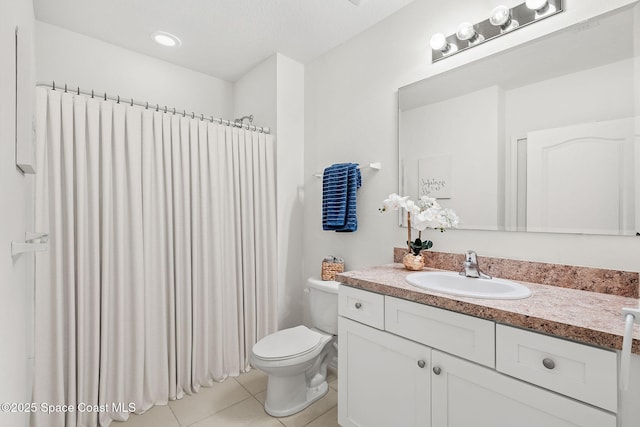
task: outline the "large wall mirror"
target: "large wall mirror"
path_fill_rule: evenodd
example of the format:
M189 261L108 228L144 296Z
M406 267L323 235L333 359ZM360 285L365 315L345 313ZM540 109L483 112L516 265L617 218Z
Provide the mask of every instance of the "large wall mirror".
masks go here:
M427 195L438 198L440 204L455 209L461 219L460 228L471 229L621 235L635 236L640 226L640 5L634 4L483 59L409 85L399 89L399 128L400 194L414 196Z

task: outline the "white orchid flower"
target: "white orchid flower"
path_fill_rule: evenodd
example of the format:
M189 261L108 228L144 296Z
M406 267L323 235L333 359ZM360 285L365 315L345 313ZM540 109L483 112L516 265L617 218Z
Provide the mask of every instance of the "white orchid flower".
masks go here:
M404 207L406 210L408 212L413 216L417 215L421 212L421 208L414 202L410 200L407 200Z
M400 208L405 208L407 200L408 200L409 196L402 197L395 193L393 193L388 196L388 198L384 200L383 205L383 210L397 210Z
M432 198L425 195L423 195L417 203L422 209L426 209L433 208L440 209L440 205L437 202L435 198Z
M456 228L459 223L459 218L453 210L449 208L445 208L439 213L440 221L443 225L442 229L443 228Z

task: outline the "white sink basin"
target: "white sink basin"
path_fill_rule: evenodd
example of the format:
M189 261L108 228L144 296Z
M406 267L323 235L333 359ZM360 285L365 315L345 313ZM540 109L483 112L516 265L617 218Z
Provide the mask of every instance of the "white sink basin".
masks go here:
M410 274L406 277L406 281L415 286L431 291L466 297L490 299L523 299L531 296L531 291L525 286L521 284L507 280L495 278L490 279L465 277L455 272L418 272Z

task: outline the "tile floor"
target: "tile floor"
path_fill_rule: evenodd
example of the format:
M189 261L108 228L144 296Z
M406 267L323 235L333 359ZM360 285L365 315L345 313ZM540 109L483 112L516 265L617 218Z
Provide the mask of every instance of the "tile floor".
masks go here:
M250 372L214 385L210 388L201 388L200 392L176 401L172 401L166 406L157 406L141 415L133 415L125 422L113 422L110 427L232 427L236 426L315 427L337 427L337 377L334 370L330 370L328 375L329 391L324 397L302 411L289 417L275 418L265 413L263 405L266 393L267 376L256 368Z

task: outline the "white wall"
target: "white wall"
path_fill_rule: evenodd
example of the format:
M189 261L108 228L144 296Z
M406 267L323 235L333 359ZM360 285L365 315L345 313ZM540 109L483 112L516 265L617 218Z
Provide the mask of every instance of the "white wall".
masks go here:
M277 172L278 186L277 191L278 217L279 275L280 279L279 296L279 328L296 326L302 322L303 306L303 290L306 285L302 272L303 236L304 229L303 206L304 165L304 77L305 69L303 65L283 55L278 54L277 69Z
M633 58L624 60L542 81L505 91L506 131L507 138L526 135L526 132L566 126L631 117L635 115L634 93L629 89L634 87L635 73Z
M253 114L255 126L269 126L276 139L277 208L278 214L277 224L278 254L278 325L280 329L300 324L303 319L303 306L300 302L303 294L302 259L302 246L303 222L301 188L303 184L304 116L304 66L297 62L281 54L274 54L256 66L234 84L235 117Z
M381 214L377 211L387 194L398 191L397 142L397 89L402 86L575 23L631 1L567 0L565 12L431 65L428 42L430 35L436 32L453 33L462 20L482 21L495 4L493 0L466 0L436 3L430 0L416 0L409 5L375 26L309 64L306 69L305 140L305 221L304 254L305 274L315 273L324 254L334 253L345 257L348 270L392 261L392 246L404 246L405 230L397 228L397 216L389 213ZM562 235L535 233L454 230L444 233L430 232L428 238L434 241L434 250L460 253L473 248L481 255L557 263L639 271L640 240L629 237ZM383 168L380 172L364 171L363 185L358 194L359 230L354 233L322 232L321 227L321 186L319 180L310 176L330 164L344 161L354 161L363 164L373 161L382 161ZM504 1L509 7L521 2L516 0Z
M15 101L15 27L19 25L22 31L29 32L33 30L34 15L31 1L0 0L0 98L0 204L2 208L0 216L0 263L0 344L3 348L0 352L0 402L30 402L31 392L33 345L32 326L33 304L33 254L23 254L12 259L9 249L11 240L24 241L24 232L33 231L33 176L20 174L15 166L14 137ZM0 412L0 426L27 426L28 414ZM26 54L33 56L33 51Z
M233 97L234 111L233 118L239 118L243 116L253 114L254 118L253 124L260 127L269 127L272 134L277 135L277 55L272 55L257 65L233 84Z
M66 83L71 87L79 86L83 90L94 90L101 93L106 91L109 96L117 96L142 102L148 102L153 105L159 103L161 108L166 105L170 108L187 109L187 113L194 112L207 114L230 119L233 112L232 84L223 80L138 53L42 22L36 20L36 31L35 44L38 64L36 72L37 83L51 83L52 79L60 87Z

